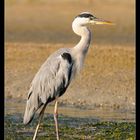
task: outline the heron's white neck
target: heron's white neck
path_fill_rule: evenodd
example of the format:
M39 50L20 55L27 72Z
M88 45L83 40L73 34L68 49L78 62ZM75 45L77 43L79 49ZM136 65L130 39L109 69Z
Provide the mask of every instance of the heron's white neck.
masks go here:
M77 50L80 54L80 52L85 54L86 56L86 53L88 50L90 44L91 38L91 33L89 29L85 26L80 25L76 24L72 24L74 25L71 27L73 27L73 31L78 35L82 37L81 38L78 44L74 47L75 51Z
M83 26L78 23L73 22L72 26L73 30L77 35L81 36L81 38L78 44L73 48L73 52L76 62L75 61L77 69L76 71L80 71L83 65L84 61L86 55L90 44L91 38L91 33L89 29L85 26Z

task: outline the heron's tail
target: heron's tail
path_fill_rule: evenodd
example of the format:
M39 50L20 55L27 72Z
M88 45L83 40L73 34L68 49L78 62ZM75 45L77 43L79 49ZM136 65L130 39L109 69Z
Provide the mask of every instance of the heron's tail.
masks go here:
M25 124L29 124L32 120L36 111L36 110L32 105L31 107L30 100L28 100L26 106L25 112L23 120L24 125Z

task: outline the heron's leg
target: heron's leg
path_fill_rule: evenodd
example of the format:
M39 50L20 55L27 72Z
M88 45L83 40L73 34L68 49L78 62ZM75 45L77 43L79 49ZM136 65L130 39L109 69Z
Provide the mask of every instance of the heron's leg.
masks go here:
M56 132L57 140L59 140L59 136L58 123L58 119L57 121L58 117L58 110L57 109L58 101L56 100L55 104L54 113L54 117L56 129Z
M40 123L43 117L46 106L45 104L39 115L39 119L38 124L35 131L33 138L33 140L36 140L37 133L40 125Z

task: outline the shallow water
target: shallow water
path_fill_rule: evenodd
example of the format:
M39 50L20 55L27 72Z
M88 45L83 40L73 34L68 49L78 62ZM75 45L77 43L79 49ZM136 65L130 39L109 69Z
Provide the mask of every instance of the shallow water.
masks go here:
M135 122L135 111L133 110L129 110L119 109L115 110L110 108L101 108L97 107L93 109L87 109L84 107L83 107L66 106L66 105L64 106L60 105L59 104L58 109L59 114L70 117L81 118L94 118L96 119L109 121L114 120L122 120L131 122ZM24 114L25 107L26 103L26 101L19 101L14 99L12 100L10 99L5 101L5 115L8 114L13 114L18 112L19 113ZM54 104L49 104L46 109L45 112L51 114L53 114L54 106Z

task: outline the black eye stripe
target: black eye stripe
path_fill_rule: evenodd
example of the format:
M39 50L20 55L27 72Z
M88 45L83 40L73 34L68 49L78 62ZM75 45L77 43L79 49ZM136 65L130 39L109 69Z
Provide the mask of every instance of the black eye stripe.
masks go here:
M92 15L87 13L84 13L79 15L76 17L81 17L93 19L95 18L97 18Z

